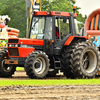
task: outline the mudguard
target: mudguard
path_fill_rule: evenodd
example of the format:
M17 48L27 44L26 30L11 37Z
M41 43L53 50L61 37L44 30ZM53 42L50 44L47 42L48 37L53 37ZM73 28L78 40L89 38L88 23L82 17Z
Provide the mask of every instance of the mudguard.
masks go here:
M87 36L70 36L67 40L64 45L70 45L71 42L75 39L87 39Z

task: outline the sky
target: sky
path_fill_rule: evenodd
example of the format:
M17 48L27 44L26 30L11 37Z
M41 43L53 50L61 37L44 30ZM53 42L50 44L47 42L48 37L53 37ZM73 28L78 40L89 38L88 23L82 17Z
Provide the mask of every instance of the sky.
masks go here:
M75 5L79 7L80 7L82 8L78 11L81 13L82 13L83 16L87 15L87 16L93 11L99 8L100 8L100 0L76 0L76 4Z

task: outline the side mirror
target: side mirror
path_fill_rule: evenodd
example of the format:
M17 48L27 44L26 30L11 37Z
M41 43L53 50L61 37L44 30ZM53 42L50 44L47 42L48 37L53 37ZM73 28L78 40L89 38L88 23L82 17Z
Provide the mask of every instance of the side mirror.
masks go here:
M82 36L86 36L87 35L86 31L84 27L82 27L79 34Z
M67 17L63 17L63 23L66 23L67 21Z

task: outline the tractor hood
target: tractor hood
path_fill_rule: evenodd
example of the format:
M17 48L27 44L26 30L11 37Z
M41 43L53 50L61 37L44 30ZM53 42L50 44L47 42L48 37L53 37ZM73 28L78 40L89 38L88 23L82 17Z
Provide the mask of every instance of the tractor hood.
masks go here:
M15 44L28 45L38 45L42 46L44 43L44 41L39 39L31 39L19 38L12 38L8 39L8 44Z
M9 39L8 40L8 47L7 48L9 57L17 57L26 58L30 53L35 51L36 50L43 50L43 42L44 44L43 40L37 39L31 39L17 38L11 38Z

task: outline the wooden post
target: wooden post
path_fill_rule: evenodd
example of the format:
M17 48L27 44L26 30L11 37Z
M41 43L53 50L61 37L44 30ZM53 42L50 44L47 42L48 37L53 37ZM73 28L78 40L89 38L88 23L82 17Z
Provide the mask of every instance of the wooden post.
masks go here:
M27 18L27 31L26 38L28 38L29 26L29 18Z

